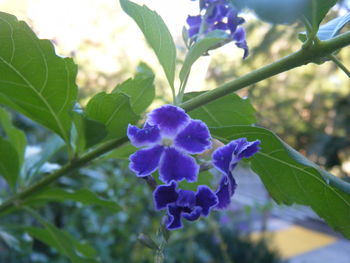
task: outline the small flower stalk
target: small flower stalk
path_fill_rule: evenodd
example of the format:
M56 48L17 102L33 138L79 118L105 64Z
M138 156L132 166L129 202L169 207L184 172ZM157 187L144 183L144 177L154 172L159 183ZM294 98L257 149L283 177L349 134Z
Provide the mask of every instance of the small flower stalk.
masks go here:
M132 144L140 149L129 157L130 163L129 167L138 177L147 178L158 170L159 178L164 184L157 185L153 193L153 199L156 210L166 210L167 216L165 227L169 230L183 228L183 220L194 221L202 217L207 217L212 210L220 210L228 207L236 187L236 183L233 176L233 170L241 159L250 157L259 151L260 140L250 142L245 138L236 139L223 146L216 142L212 151L212 139L207 125L203 121L191 119L181 108L171 105L164 105L149 113L143 128L129 125L127 134ZM218 186L213 190L210 185L198 185L199 163L200 157L210 151L212 164L221 174ZM179 183L184 180L197 185L197 191L181 189Z
M245 59L249 54L245 31L241 26L245 21L243 18L238 16L238 11L233 5L233 4L226 0L199 0L200 8L200 14L195 16L188 15L186 22L188 26L187 33L190 43L194 43L205 37L209 33L217 30L226 33L227 38L221 45L234 41L237 47L242 48L244 52L243 58ZM198 0L190 0L194 2Z

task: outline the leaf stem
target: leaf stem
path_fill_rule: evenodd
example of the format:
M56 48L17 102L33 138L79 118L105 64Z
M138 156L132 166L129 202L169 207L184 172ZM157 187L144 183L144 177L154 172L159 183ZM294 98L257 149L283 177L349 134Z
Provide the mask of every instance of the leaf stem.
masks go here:
M327 57L336 64L350 79L350 72L345 66L337 57L332 54L331 54Z
M308 50L302 49L283 58L273 63L256 70L234 80L228 82L215 89L202 94L180 105L183 108L188 112L224 96L258 82L278 74L300 66L305 65L315 60L331 55L333 52L350 44L350 32L346 32L330 40L322 41L317 45L313 45ZM100 146L79 158L67 164L60 169L18 193L14 195L9 199L0 205L0 214L12 209L16 205L20 205L20 203L33 194L41 190L54 181L64 175L68 174L77 169L87 164L87 163L116 148L129 140L126 136L122 138L110 141ZM343 188L350 191L350 184L346 184L342 182Z

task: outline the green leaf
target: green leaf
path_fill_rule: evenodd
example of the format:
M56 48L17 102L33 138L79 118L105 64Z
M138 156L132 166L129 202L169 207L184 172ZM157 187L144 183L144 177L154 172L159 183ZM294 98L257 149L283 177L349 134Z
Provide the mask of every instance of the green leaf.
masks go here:
M60 188L49 188L39 192L31 197L28 201L30 203L37 200L54 201L64 202L65 201L70 200L81 203L85 205L96 205L105 207L113 211L120 211L120 206L116 203L112 201L102 199L94 193L87 189L82 189L75 191L70 191L64 190Z
M328 12L337 2L337 0L308 0L308 3L307 8L305 14L306 17L309 21L314 31L318 31L319 26L321 22L324 18Z
M179 188L193 191L197 191L198 186L203 185L211 185L213 181L214 177L212 173L208 171L203 171L198 174L198 180L195 182L191 182L191 183L184 180L180 182L179 183Z
M77 152L82 152L87 149L95 145L103 140L107 135L107 131L105 125L97 121L89 119L84 113L76 112L74 110L73 114L74 122L74 126L76 130L76 134L73 135Z
M0 125L3 129L7 136L9 142L13 145L17 152L19 161L19 167L21 167L23 163L24 159L24 155L27 142L26 137L24 132L17 128L12 124L11 116L10 115L5 109L1 108L0 109Z
M95 259L97 252L91 247L85 243L81 243L72 236L67 232L59 229L55 226L48 222L37 213L29 208L24 208L33 215L44 228L32 227L24 227L25 231L31 236L56 249L60 253L66 256L74 263L96 263L100 262Z
M253 10L254 10L259 17L264 20L276 24L281 24L292 23L303 16L307 19L312 28L316 32L319 25L330 9L336 4L337 0L271 0L247 0L246 6Z
M6 243L8 247L17 251L21 251L20 246L20 242L11 234L7 232L2 229L0 229L0 240L1 240Z
M93 97L88 103L86 110L86 114L88 118L99 122L105 125L108 133L106 139L116 139L125 136L128 124L134 124L139 118L134 112L131 107L129 97L122 93L116 93L106 94L105 92L101 92Z
M208 50L214 47L218 44L227 39L227 34L224 32L219 30L215 30L207 34L204 38L197 42L192 46L187 54L179 75L181 83L183 83L190 72L192 66L198 58L205 54Z
M320 40L328 40L333 38L338 35L341 30L350 20L350 13L347 14L343 16L339 17L338 17L321 26L320 27L318 32L317 35Z
M129 79L121 84L117 85L113 92L120 92L125 94L130 97L130 102L132 108L136 114L140 114L144 112L152 102L155 96L155 88L153 83L154 81L154 74L150 68L146 64L142 63L138 67L138 71L133 79Z
M294 203L309 206L332 227L336 230L342 233L345 237L350 238L350 197L349 184L342 181L326 172L284 143L274 134L266 129L248 126L234 126L223 128L215 128L211 129L212 135L218 139L226 143L234 139L245 137L249 140L261 139L261 151L251 158L251 164L253 169L261 178L268 191L276 202L282 204L290 205Z
M0 12L0 33L1 37L0 48L0 103L12 108L18 111L52 130L58 134L68 143L72 120L70 114L77 97L77 88L75 81L77 70L77 66L73 63L72 59L59 57L55 53L54 48L51 42L47 40L39 40L30 28L22 21L18 21L15 16Z
M7 140L0 137L0 175L4 177L9 185L14 189L20 172L20 161L16 148Z
M58 136L54 134L53 135L49 137L45 143L43 144L42 149L39 153L32 156L28 156L26 159L25 166L25 170L29 178L36 175L41 172L41 169L43 165L47 162L56 154L61 150L64 148L65 144L63 140Z
M148 43L154 51L159 61L163 68L170 86L173 87L174 85L174 79L176 59L176 50L174 42L172 37L166 25L163 20L156 12L151 10L147 7L138 5L130 1L126 0L120 0L121 7L137 24L143 33Z
M225 96L189 112L190 116L195 119L199 119L203 121L210 127L221 127L235 125L247 125L252 124L256 122L255 111L248 99L243 99L233 93L232 94ZM205 92L192 92L190 93L186 93L184 97L185 101L189 100Z
M98 263L99 261L95 260L93 255L96 255L96 251L90 246L86 244L81 244L67 232L59 229L45 221L43 221L45 229L40 228L36 227L24 227L25 231L31 236L37 239L51 247L56 249L60 253L64 255L70 259L74 263Z
M306 7L307 2L312 1L310 0L252 0L246 0L245 5L249 8L253 10L258 16L261 19L274 24L286 24L294 23L302 14ZM278 12L275 11L278 10Z
M139 149L135 147L129 142L126 143L114 150L109 154L105 157L109 159L112 158L117 159L128 160L129 156Z

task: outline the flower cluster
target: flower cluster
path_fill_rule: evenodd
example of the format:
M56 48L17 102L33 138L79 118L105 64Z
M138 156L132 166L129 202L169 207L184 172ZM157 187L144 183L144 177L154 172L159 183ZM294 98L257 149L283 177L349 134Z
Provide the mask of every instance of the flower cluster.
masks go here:
M202 153L212 148L211 136L208 128L204 122L191 119L181 108L171 105L164 105L149 113L143 129L129 124L127 135L134 146L142 148L130 156L130 169L139 177L146 177L158 170L160 180L166 184L157 186L153 193L154 201L156 210L167 210L167 218L166 227L171 230L182 227L182 218L193 221L202 216L206 217L212 209L223 209L228 207L236 186L232 173L233 169L242 158L249 158L259 150L260 141L249 142L244 138L235 140L228 144L215 150L212 155L213 166L221 172L222 176L219 185L215 191L204 185L199 185L196 192L178 188L177 182L184 180L194 183L198 180L199 166L196 160L192 155Z
M244 53L243 58L247 57L249 53L244 30L240 25L246 21L243 18L238 16L238 12L231 3L226 0L201 0L200 3L200 10L202 14L195 16L188 16L187 21L188 27L188 36L195 42L205 35L215 30L220 30L228 33L228 38L226 42L235 41L236 46L243 49Z

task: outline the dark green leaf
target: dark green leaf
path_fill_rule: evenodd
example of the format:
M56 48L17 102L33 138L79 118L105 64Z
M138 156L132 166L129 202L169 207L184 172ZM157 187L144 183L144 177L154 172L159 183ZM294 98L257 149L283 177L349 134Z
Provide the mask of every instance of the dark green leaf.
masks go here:
M146 64L143 63L138 66L138 72L133 79L129 79L121 84L117 85L113 92L120 92L125 94L129 96L132 109L133 109L136 114L140 114L145 111L152 102L155 96L155 88L153 84L154 79L154 75L152 71Z
M218 139L226 143L234 139L241 137L245 137L249 140L261 139L261 151L251 158L252 169L259 175L271 195L277 203L289 205L296 203L309 206L332 227L336 230L342 233L345 237L350 238L350 199L349 184L344 182L337 178L328 174L316 165L309 161L303 156L284 143L274 134L266 129L247 126L234 126L223 128L215 128L211 129L212 135Z
M117 203L107 200L102 199L94 193L87 189L82 189L75 191L70 191L64 190L60 188L50 188L36 194L27 201L32 203L32 201L39 200L56 201L63 202L67 200L72 200L87 205L96 205L105 207L113 211L117 211L121 209L120 208Z
M187 54L179 75L180 79L181 82L185 82L184 81L190 72L192 66L198 58L205 54L208 50L212 48L221 42L227 39L227 34L222 31L216 30L207 34L204 38L197 42L192 46Z
M63 58L56 55L52 43L47 40L39 40L30 28L23 21L19 22L14 16L0 12L0 33L1 37L0 48L0 103L8 106L18 111L45 126L53 130L68 142L72 120L71 119L70 113L77 98L77 87L75 83L77 68L71 59L67 58Z
M287 24L295 22L302 14L306 9L306 3L312 0L246 0L245 5L249 8L253 10L259 17L261 19L274 24ZM278 12L275 11L278 10Z
M20 171L20 162L16 148L7 140L6 140L1 137L0 138L0 175L4 177L9 185L13 188L15 187Z
M19 166L21 167L23 163L24 159L24 155L27 142L24 132L15 127L12 123L11 117L9 113L7 112L2 108L0 108L0 125L3 129L6 134L7 137L9 142L13 145L17 152L19 161Z
M203 121L210 127L221 127L235 125L245 125L252 124L256 122L255 115L255 111L248 99L241 99L238 95L234 94L230 94L198 108L194 110L189 112L190 116L195 119L199 119ZM184 97L185 101L193 98L199 95L204 92L192 92L190 93L186 93Z
M145 246L153 250L158 250L159 248L158 246L152 238L147 235L144 234L144 233L140 233L142 234L139 234L138 239L140 242L141 243Z
M107 131L105 125L97 121L87 118L83 113L77 112L73 112L74 123L75 125L76 133L73 137L74 137L77 152L82 152L86 149L88 149L103 140L107 135Z
M20 251L20 243L14 236L7 232L2 229L0 229L0 240L1 240L6 243L9 248L12 249L19 251Z
M74 238L66 231L60 230L51 224L45 222L44 229L36 227L24 227L25 231L31 236L37 239L51 247L56 249L60 253L64 255L70 259L74 263L97 263L100 262L92 258L96 257L90 255L96 255L95 250L91 247L84 244L78 246L79 242Z
M32 177L43 171L41 169L45 163L49 161L54 155L64 148L65 144L63 140L58 136L56 135L51 135L43 145L40 152L31 156L26 157L25 168L28 177Z
M88 103L86 110L86 114L88 118L99 122L105 125L108 133L106 139L116 139L125 136L128 124L130 123L132 124L136 122L139 118L133 111L130 105L130 101L129 97L124 94L120 93L116 93L106 94L105 92L101 92L93 97Z
M337 0L271 0L247 0L246 6L255 11L258 16L262 19L275 24L279 24L292 23L303 16L306 18L314 31L317 31L319 25L330 9L336 4Z
M48 222L37 213L31 209L27 209L39 222L44 228L32 227L24 227L26 232L33 237L38 239L44 243L54 248L60 253L66 256L74 263L96 263L100 262L95 259L96 251L86 243L80 244L80 242L67 232L59 229L55 226Z
M135 147L128 142L114 150L109 154L105 157L107 158L122 159L127 160L131 154L132 154L139 149Z
M176 50L174 42L172 37L169 31L162 18L155 12L151 10L145 6L141 6L127 0L120 0L120 4L123 9L137 24L143 33L148 43L154 51L159 61L163 68L169 83L172 88L174 84L174 80L176 57Z

